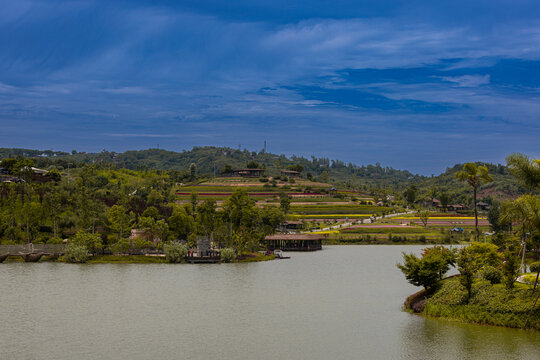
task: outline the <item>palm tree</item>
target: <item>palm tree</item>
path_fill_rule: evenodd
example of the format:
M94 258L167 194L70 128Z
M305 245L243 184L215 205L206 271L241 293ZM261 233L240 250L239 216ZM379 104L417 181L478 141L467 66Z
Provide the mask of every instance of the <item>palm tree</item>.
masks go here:
M511 202L503 203L500 221L507 222L517 221L521 226L522 248L523 255L522 256L522 262L523 272L525 272L524 264L526 247L526 242L527 234L533 234L540 230L540 198L537 196L528 194L521 196L516 200Z
M478 219L477 202L477 190L480 184L483 182L487 183L493 181L493 178L489 175L487 166L478 166L474 163L465 163L461 172L456 173L455 177L461 181L465 182L466 181L473 189L474 210L475 216L476 241L480 240L479 239Z
M511 155L507 157L507 164L510 170L521 182L530 187L536 189L540 188L540 159L535 159L533 160L522 154L517 153Z

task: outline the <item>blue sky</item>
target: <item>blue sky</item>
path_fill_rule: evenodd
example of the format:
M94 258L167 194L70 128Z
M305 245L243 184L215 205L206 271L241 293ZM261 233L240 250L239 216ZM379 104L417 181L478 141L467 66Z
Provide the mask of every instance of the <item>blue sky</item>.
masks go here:
M511 151L540 157L540 2L527 0L353 1L242 0L238 1L0 1L0 147L21 147L72 151L128 150L157 147L178 151L204 145L239 147L260 151L266 139L269 152L334 158L359 164L375 163L425 174L438 173L458 162L475 161L502 162Z

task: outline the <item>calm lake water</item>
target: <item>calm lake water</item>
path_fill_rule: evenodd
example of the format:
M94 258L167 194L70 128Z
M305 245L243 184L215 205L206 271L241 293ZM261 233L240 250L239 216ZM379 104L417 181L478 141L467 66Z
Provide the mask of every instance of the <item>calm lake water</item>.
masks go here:
M418 252L421 246L336 246L312 253L290 253L291 259L260 263L203 265L141 264L106 264L78 265L47 263L0 263L0 359L6 359L536 359L540 359L540 333L427 319L400 311L404 298L418 289L406 282L395 264L401 260L401 251Z

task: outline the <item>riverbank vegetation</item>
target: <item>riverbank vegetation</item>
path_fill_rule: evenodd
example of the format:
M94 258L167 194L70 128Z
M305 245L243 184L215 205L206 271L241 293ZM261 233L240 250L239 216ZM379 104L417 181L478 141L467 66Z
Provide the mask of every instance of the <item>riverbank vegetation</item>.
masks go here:
M403 263L397 265L410 283L417 286L422 286L424 290L408 298L405 303L406 308L427 316L442 317L454 320L484 324L535 329L540 331L540 289L538 282L540 275L540 198L533 194L526 194L514 200L503 203L497 217L497 222L494 227L498 233L490 243L475 242L459 250L445 249L437 247L425 249L420 256L403 253ZM540 189L540 160L533 161L522 155L513 155L508 158L509 166L520 181L535 190ZM443 279L450 266L456 266L459 272L459 276ZM476 239L480 232L475 231Z

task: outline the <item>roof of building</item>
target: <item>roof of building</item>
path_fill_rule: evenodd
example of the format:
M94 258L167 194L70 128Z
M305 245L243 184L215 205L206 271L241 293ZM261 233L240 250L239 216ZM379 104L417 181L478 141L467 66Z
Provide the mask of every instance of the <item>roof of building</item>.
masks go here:
M299 240L308 241L315 241L324 239L324 236L315 234L277 234L273 235L265 236L265 240L293 240L301 241Z
M300 174L300 172L291 170L281 170L281 173L292 174Z

